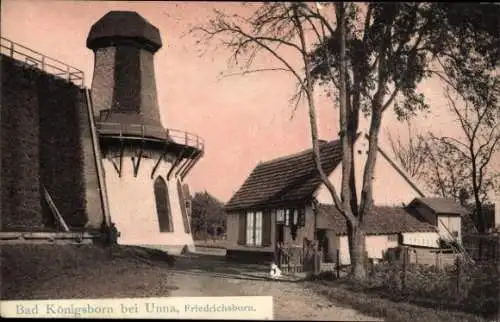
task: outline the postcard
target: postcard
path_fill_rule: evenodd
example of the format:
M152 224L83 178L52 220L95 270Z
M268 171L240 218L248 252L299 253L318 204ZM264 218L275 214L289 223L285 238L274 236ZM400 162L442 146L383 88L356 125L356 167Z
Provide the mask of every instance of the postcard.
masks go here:
M498 30L500 6L493 4L294 2L55 1L6 1L1 4L1 121L0 313L2 317L32 318L78 318L369 321L489 321L498 317L498 278L500 207L500 109L498 105Z

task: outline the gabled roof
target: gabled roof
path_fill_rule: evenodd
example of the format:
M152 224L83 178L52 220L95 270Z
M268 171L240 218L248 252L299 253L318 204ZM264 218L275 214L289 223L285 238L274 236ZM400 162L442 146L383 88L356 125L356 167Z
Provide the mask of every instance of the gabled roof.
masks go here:
M427 197L425 198L417 198L412 201L409 206L413 206L419 204L423 205L432 211L437 214L458 215L466 215L470 213L470 211L452 199L436 197Z
M233 211L243 209L253 208L274 207L284 205L289 202L297 203L311 200L314 191L320 186L321 180L314 163L312 148L299 153L260 163L256 166L239 190L235 193L225 206L225 211ZM327 176L338 166L342 159L341 140L329 141L331 142L320 141L320 153L322 165Z
M437 228L422 220L420 220L411 215L405 208L399 207L381 207L374 206L371 212L364 216L366 234L372 235L383 234L394 234L408 232L437 232ZM343 235L347 234L347 227L345 218L341 214L333 205L320 204L318 207L317 228L331 230L338 235Z

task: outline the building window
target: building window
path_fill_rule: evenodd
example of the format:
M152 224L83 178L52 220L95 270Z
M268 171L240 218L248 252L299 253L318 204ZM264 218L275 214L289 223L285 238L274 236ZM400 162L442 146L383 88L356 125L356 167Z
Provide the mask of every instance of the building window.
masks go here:
M171 212L167 185L164 179L160 176L154 181L154 191L156 203L156 207L159 225L160 232L173 232L173 229Z
M185 196L182 187L181 181L179 179L177 182L177 186L180 203L181 210L183 221L184 226L184 230L186 234L190 234L191 233L190 228L190 223L188 217L188 211L186 207L187 202L185 200Z
M285 223L285 216L284 209L277 209L276 212L276 220L277 224L281 224Z
M246 216L246 244L252 246L262 246L262 212L247 212Z

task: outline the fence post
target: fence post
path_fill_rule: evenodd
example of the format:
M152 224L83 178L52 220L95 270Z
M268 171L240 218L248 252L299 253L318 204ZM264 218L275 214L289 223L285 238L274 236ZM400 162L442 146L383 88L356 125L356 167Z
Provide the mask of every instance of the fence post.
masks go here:
M438 262L439 266L438 264L438 269L441 270L443 266L442 263L442 256L443 258L442 253L443 255L441 248L439 251Z
M341 278L340 277L340 249L337 249L336 252L336 271L337 279Z
M462 256L459 254L456 259L457 273L457 277L456 275L457 281L457 294L458 298L461 298L462 293L462 289L463 269L463 265Z
M404 247L403 250L403 260L402 279L402 288L403 290L406 288L408 271L409 257L410 256L409 249L408 247Z
M321 258L321 254L319 250L315 249L314 253L313 262L313 276L317 276L320 274Z

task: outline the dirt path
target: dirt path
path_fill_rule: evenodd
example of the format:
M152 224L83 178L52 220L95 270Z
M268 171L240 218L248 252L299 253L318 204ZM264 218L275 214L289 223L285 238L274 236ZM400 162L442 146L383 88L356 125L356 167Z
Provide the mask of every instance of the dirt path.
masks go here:
M211 255L196 254L177 258L175 264L161 252L152 252L132 247L114 247L102 248L84 245L79 246L71 245L60 246L48 245L10 245L0 247L1 277L1 299L11 300L46 299L118 298L184 296L274 296L274 318L282 320L320 320L351 321L376 320L350 309L338 306L299 283L283 281L276 282L267 280L268 268L261 265L251 265L226 262L223 254L217 254L211 251Z
M169 279L175 286L170 296L274 296L274 318L280 320L296 320L375 321L380 320L362 314L352 309L340 307L333 304L326 298L303 287L302 283L281 281L276 283L262 278L265 273L265 267L254 265L228 264L222 259L217 259L217 256L192 256L188 258L179 258L176 263L175 269L170 271Z

